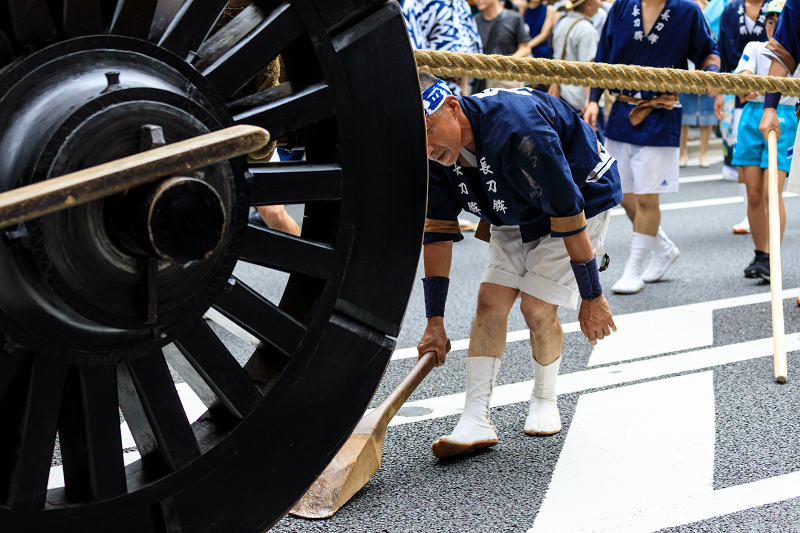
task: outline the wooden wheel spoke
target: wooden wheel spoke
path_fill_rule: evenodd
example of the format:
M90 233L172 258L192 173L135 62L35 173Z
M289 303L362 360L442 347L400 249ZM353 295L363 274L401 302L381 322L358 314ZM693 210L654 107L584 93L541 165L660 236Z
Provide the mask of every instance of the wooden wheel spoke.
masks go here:
M282 51L304 32L304 27L298 15L289 3L283 3L271 13L252 31L239 41L218 59L201 72L215 86L224 99L229 99Z
M104 29L103 25L101 5L101 0L63 0L63 9L62 16L64 33L67 38L71 38L102 33Z
M72 367L64 392L64 402L61 409L58 426L66 489L67 493L72 499L97 501L116 497L126 492L126 482L122 451L117 394L117 377L115 365L100 366Z
M152 27L151 25L149 40L153 42L159 42L166 30L173 21L181 8L184 0L159 0L155 12Z
M27 49L32 50L40 48L55 41L57 37L57 31L46 0L4 0L10 17L10 27L11 33L18 44Z
M246 103L242 101L232 103L232 110L235 114L234 121L238 124L247 124L260 126L268 130L272 139L276 139L332 116L334 111L329 87L324 83L318 83L303 87L296 87L287 82L270 89L265 90L245 99L247 104L255 104L251 109L240 112L236 112Z
M159 46L167 49L179 56L185 58L192 52L196 52L204 41L226 7L228 0L186 0L170 23L159 42Z
M10 345L0 350L0 403L2 401L6 391L19 370L28 353L26 349L19 347Z
M256 163L250 164L249 169L253 177L250 182L250 197L252 205L265 205L294 204L321 201L341 201L343 180L341 167L337 165L309 164L302 162L288 163Z
M262 344L273 346L285 355L290 356L294 353L305 335L306 330L305 326L236 278L232 277L229 286L224 291L213 307L235 324L257 339Z
M63 362L31 356L13 379L0 404L0 424L5 428L3 437L0 441L0 501L9 507L19 509L40 509L44 506L49 472L52 460L60 403L69 365Z
M147 39L149 35L158 0L117 0L110 30L111 34Z
M255 3L248 6L222 28L204 42L198 51L198 57L194 63L195 68L201 72L217 61L268 17L269 11L260 5Z
M165 350L170 363L194 390L210 410L218 403L222 404L235 418L242 419L250 413L260 402L263 396L241 366L204 320L199 319L190 330L174 343L183 356L179 358L172 356ZM181 362L187 362L190 368Z
M300 238L272 229L249 226L240 256L240 260L290 273L299 273L322 279L327 279L334 254L334 249L329 245Z
M140 453L146 463L156 460L169 472L176 471L200 456L200 450L176 390L164 357L160 352L146 357L117 365L119 396L119 403Z

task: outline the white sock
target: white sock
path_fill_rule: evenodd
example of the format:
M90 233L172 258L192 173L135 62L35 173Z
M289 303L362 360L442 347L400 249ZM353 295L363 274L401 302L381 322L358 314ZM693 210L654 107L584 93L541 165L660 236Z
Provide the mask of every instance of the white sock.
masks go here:
M654 253L663 252L667 252L671 250L675 245L668 237L660 225L655 239L651 243L652 249Z

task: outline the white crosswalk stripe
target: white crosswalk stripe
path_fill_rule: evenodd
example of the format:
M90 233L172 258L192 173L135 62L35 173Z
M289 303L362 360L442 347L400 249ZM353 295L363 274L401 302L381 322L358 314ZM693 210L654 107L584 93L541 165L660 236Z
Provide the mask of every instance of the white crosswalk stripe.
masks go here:
M708 301L662 309L627 314L615 315L615 321L617 325L629 322L633 327L642 321L649 321L667 323L671 320L676 319L682 320L685 315L697 316L718 310L772 301L770 292L759 294ZM604 353L607 349L603 347L605 342L613 343L614 350L619 351L619 342L639 346L639 350L649 351L654 348L643 347L639 342L627 342L628 336L613 334L595 348L595 352ZM395 350L391 360L397 360L417 357L417 349L412 347ZM506 342L508 343L529 340L529 329L508 332ZM451 342L451 351L466 350L469 346L469 339L460 339ZM562 324L563 333L580 332L579 322ZM784 299L800 296L800 288L784 289L783 294ZM683 348L659 350L664 353L711 344L707 342L703 344L697 344ZM685 340L668 340L670 347ZM656 354L652 352L638 357ZM704 332L700 334L707 337L708 333ZM681 337L686 333L682 330ZM589 364L603 364L598 362ZM699 334L693 330L694 335ZM710 324L706 323L709 329Z

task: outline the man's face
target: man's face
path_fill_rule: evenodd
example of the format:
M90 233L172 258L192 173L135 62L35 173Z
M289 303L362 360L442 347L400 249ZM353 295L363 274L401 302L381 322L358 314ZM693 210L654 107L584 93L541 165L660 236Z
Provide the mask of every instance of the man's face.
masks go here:
M446 101L440 111L426 117L427 129L427 147L429 159L445 166L451 166L458 160L461 144L461 129L449 101ZM456 98L448 95L448 100L452 98L459 105Z
M478 9L478 10L483 11L492 4L497 2L497 0L475 0L475 4Z

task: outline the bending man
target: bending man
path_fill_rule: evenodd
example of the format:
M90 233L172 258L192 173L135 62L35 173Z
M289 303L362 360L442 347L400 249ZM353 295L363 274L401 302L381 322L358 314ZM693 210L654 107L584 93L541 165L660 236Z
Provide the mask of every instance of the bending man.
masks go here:
M575 309L581 299L579 318L582 330L592 345L616 329L600 284L595 254L603 256L602 245L609 222L609 210L622 199L615 161L605 152L591 128L563 101L529 89L491 89L470 97L454 97L441 81L426 73L420 73L427 124L430 177L424 253L427 328L418 346L419 354L435 349L444 363L446 337L443 320L453 242L462 240L456 219L462 208L492 224L488 262L481 283L467 362L467 400L460 420L453 432L433 444L433 454L441 458L496 444L498 440L489 416L490 398L505 346L508 313L517 297L521 297L521 310L531 331L534 384L525 430L529 434L549 435L560 431L561 423L556 401L556 383L564 335L556 312L560 305Z

